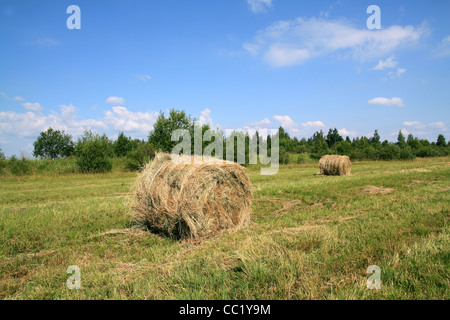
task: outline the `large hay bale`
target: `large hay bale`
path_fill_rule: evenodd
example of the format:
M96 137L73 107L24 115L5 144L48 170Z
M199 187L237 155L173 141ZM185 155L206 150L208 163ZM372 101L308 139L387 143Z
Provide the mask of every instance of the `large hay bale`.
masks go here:
M195 157L183 157L181 163L172 161L171 156L167 154L157 154L155 159L147 165L138 178L134 186L134 196L131 203L133 214L133 219L136 224L147 227L151 231L169 236L178 239L189 239L207 238L216 235L225 230L237 230L247 225L250 220L252 192L249 178L244 168L238 164L224 161L217 165L217 159L207 158L201 158L201 164L190 163Z
M330 155L324 155L319 161L320 175L350 175L351 171L351 162L348 156Z

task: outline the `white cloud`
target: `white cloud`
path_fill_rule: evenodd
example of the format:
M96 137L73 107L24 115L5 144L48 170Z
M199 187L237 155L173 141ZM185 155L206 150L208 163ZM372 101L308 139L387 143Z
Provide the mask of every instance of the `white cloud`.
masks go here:
M274 115L276 116L273 116L274 119L281 123L281 126L286 129L292 129L297 127L298 126L290 117L286 115L287 116Z
M404 136L409 136L407 135L411 134L411 132L404 128L400 130Z
M31 111L24 113L18 113L10 111L0 112L0 133L4 134L4 133L22 137L32 137L37 136L40 132L45 130L51 126L55 128L61 124L60 119L53 115L45 116L39 113L31 112Z
M363 60L377 58L390 54L399 48L414 44L429 31L424 25L418 27L410 26L393 26L375 32L366 28L358 28L344 20L329 20L315 17L307 19L299 18L288 21L280 21L257 33L253 42L244 43L243 48L254 55L262 54L266 62L275 67L287 66L299 64L312 57L336 53L340 55L349 56L358 60Z
M213 122L211 116L211 111L208 107L201 112L200 118L199 120L201 125L209 125L211 129L212 127L213 129Z
M395 57L393 56L390 57L383 61L384 60L379 60L379 63L372 69L375 70L382 70L394 68L397 66L397 61L395 61Z
M22 105L25 109L30 111L39 112L43 110L43 108L38 102L34 103L26 102L27 103L23 103Z
M270 64L275 67L280 67L298 65L310 58L310 52L305 49L298 49L294 48L284 47L278 44L276 44L271 46L269 50L266 53L264 58L266 62Z
M343 136L349 136L353 137L357 136L357 132L355 131L350 131L345 128L338 130L338 133Z
M256 14L260 13L264 13L268 11L272 6L272 0L247 0L247 2L251 11Z
M321 121L309 121L305 123L302 123L302 126L306 128L324 128L326 127L324 123Z
M25 99L23 97L17 96L12 99L15 101L25 101Z
M400 107L404 107L404 103L402 99L397 97L390 98L378 97L379 98L375 98L368 101L369 104L374 105L393 106Z
M427 124L422 123L419 121L405 121L404 123L403 121L403 125L414 130L415 135L416 134L420 134L424 135L429 133L430 130L436 130L447 131L447 128L444 122L440 121ZM423 130L421 131L416 131L418 130Z
M112 107L112 111L105 111L105 117L104 122L109 126L113 128L117 131L123 131L137 133L142 134L146 134L153 129L153 126L156 121L158 114L157 112L131 112L126 108L121 106Z
M260 121L250 122L246 124L247 126L260 127L268 127L272 125L271 121L266 117L266 118Z
M125 100L123 98L119 97L111 96L113 97L109 97L106 101L107 104L124 105L125 104Z
M146 74L141 74L143 75L135 75L135 77L143 82L147 82L147 81L151 80L151 76Z
M388 77L392 79L399 78L406 72L406 69L402 68L396 68L398 69L394 72L392 71L388 73Z
M435 56L438 57L442 57L449 56L450 54L450 35L449 35L444 38L441 41L435 51Z
M255 130L268 129L272 129L272 125L271 121L267 118L264 119L260 121L249 122L245 124L244 129L247 130Z
M106 111L103 119L77 119L78 109L72 105L60 105L60 112L53 112L48 115L44 115L39 112L29 111L25 113L17 113L12 111L0 112L0 134L5 134L20 137L36 137L41 132L51 127L58 130L62 130L74 136L80 135L86 129L107 131L105 130L125 131L141 136L146 136L152 129L158 115L158 112L133 112L121 106L112 107L111 110Z
M435 123L430 123L428 126L432 128L443 129L445 129L445 125L444 122L433 122Z
M402 124L409 127L423 127L423 124L421 122L417 121L406 121Z
M397 67L398 63L395 59L395 58L392 54L392 56L388 58L385 60L379 60L378 64L371 70L381 71L389 69L397 69L394 71L389 71L387 76L384 80L400 78L406 71L406 69L404 68Z

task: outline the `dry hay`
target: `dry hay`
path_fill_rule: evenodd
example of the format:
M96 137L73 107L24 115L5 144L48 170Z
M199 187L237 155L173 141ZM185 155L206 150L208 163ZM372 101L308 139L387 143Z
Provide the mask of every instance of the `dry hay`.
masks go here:
M361 192L365 194L370 194L372 195L377 194L381 194L383 195L391 193L394 189L390 188L379 187L375 186L369 186L366 186L361 189Z
M319 161L320 175L338 175L342 176L346 175L350 175L351 171L351 162L348 156L330 155L324 155Z
M178 239L200 239L215 236L225 230L237 230L249 224L250 220L252 194L250 180L244 168L238 164L221 160L219 164L217 159L203 157L181 157L178 161L174 162L169 154L157 154L154 160L148 164L138 178L133 188L134 196L131 201L133 220L136 225L145 227L154 232ZM194 162L195 158L199 163Z

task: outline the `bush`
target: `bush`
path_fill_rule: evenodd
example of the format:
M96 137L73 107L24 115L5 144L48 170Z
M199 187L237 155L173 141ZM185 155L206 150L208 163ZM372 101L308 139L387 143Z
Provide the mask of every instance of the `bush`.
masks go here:
M422 147L417 151L416 155L419 157L439 157L440 155L439 151L434 148L430 145L431 146L426 146Z
M400 159L405 160L413 160L417 157L416 156L413 151L411 147L408 146L401 150L400 155Z
M358 149L353 149L355 150L352 150L349 156L351 160L362 160L364 159L364 155L363 151Z
M0 175L5 175L6 173L7 161L4 159L0 158Z
M4 153L3 154L1 147L0 150L0 175L6 174L5 173L5 169L7 164Z
M12 174L16 176L29 175L33 174L32 173L32 168L31 161L23 157L21 159L17 159L16 156L12 156L9 161L9 169L11 173Z
M111 171L112 167L112 163L110 159L113 153L112 150L112 144L106 136L106 135L101 136L97 133L95 134L89 131L86 131L83 137L78 140L76 151L77 155L77 164L81 172L102 173Z
M37 161L36 169L38 173L45 174L57 174L55 175L63 174L78 173L78 168L76 160L73 158L68 158L66 159L56 159L54 160L44 159Z
M289 154L284 147L280 147L279 152L279 164L289 164L290 160L290 158Z
M352 146L350 142L346 141L341 141L336 144L336 150L339 155L350 155L352 150Z
M126 137L123 131L118 136L117 140L113 143L114 152L117 157L122 157L126 156L128 152L132 151L132 141L131 137Z
M146 143L139 146L134 150L130 151L127 155L125 167L129 170L132 171L140 171L144 166L148 162L155 157L155 150L152 144Z
M365 148L364 147L363 154L364 159L369 160L379 160L380 158L380 151L376 149L372 146L369 146Z
M310 159L308 155L303 153L301 154L299 154L297 158L297 164L301 164L305 163L310 162L309 159Z
M380 159L385 160L392 160L399 159L401 150L399 146L393 144L390 144L383 146L380 152Z

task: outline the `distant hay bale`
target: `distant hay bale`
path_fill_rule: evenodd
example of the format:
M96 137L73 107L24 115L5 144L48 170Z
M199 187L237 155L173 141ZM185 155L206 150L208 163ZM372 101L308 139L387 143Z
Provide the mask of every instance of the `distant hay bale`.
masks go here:
M346 175L350 175L351 171L351 162L348 156L330 155L324 155L319 161L320 175L340 175L342 176Z
M134 186L134 196L131 202L132 212L134 223L145 227L154 232L178 239L191 239L208 238L216 235L225 230L237 230L247 225L250 221L252 192L249 178L244 168L238 164L225 161L217 163L217 159L196 157L201 160L201 164L190 164L194 157L183 157L181 162L173 162L170 154L157 154L154 160L148 164L138 178ZM186 164L185 160L189 160L189 164Z

